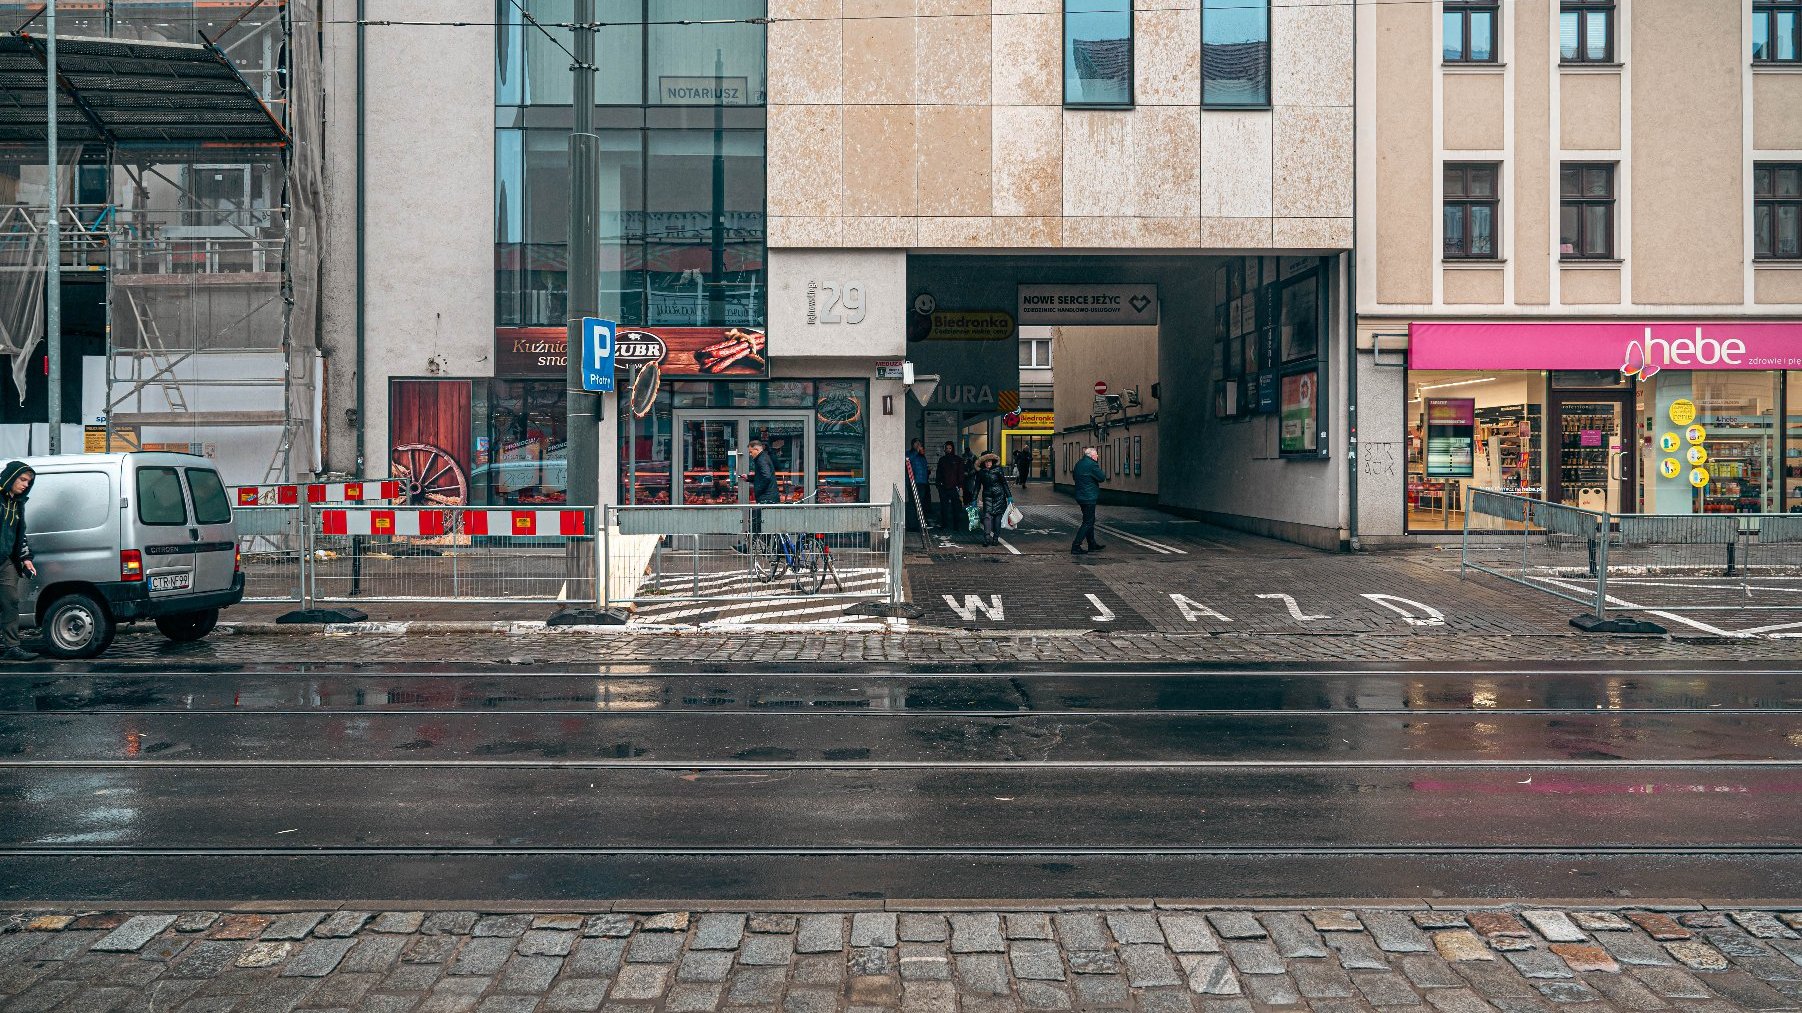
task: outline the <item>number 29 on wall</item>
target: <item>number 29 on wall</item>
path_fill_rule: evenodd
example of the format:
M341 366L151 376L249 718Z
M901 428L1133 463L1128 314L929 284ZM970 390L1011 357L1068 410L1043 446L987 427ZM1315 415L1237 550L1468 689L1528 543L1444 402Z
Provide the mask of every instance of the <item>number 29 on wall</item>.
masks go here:
M860 282L835 282L821 281L819 285L819 308L817 320L821 324L859 324L864 320L867 309L865 299L865 286Z

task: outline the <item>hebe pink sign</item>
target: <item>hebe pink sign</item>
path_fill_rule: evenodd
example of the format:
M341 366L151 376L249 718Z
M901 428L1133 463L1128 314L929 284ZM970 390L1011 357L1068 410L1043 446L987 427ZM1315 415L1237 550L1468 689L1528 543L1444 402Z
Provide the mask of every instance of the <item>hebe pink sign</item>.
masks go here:
M1419 323L1410 324L1409 363L1412 369L1556 370L1616 370L1649 378L1664 369L1741 370L1802 369L1802 321L1742 321L1738 322L1658 322L1586 323L1552 322Z

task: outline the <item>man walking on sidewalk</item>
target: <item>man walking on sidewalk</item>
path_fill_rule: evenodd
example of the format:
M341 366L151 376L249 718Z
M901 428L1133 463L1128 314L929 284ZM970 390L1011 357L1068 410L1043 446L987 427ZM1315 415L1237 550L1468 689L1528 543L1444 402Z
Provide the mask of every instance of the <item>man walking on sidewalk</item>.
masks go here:
M0 558L0 646L4 647L0 661L31 661L38 656L23 647L19 633L20 609L24 580L37 577L26 532L25 505L35 474L21 461L12 461L0 473L0 551L4 551L4 558Z
M1072 555L1105 549L1104 545L1098 544L1095 538L1096 512L1101 485L1108 479L1098 462L1099 453L1095 446L1085 448L1072 473L1074 489L1072 494L1081 511L1082 519L1071 548Z

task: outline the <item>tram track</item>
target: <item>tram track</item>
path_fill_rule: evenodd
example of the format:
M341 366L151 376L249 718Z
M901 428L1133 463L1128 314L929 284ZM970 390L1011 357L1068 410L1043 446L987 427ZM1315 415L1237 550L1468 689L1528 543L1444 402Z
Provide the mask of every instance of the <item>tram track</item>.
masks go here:
M335 670L0 672L0 900L310 897L489 898L1163 896L1762 896L1802 894L1802 847L1792 824L1802 785L1802 674L1783 668L1508 666L1188 667L1126 670L604 672L405 666Z

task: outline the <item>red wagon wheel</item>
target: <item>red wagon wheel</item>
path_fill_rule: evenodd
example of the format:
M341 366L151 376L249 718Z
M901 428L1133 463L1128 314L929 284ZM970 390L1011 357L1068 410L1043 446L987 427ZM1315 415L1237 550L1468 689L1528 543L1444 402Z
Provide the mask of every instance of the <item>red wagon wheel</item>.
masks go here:
M467 478L455 459L441 448L427 444L407 444L396 447L392 450L390 472L392 478L402 483L406 503L413 505L459 506L467 501Z

